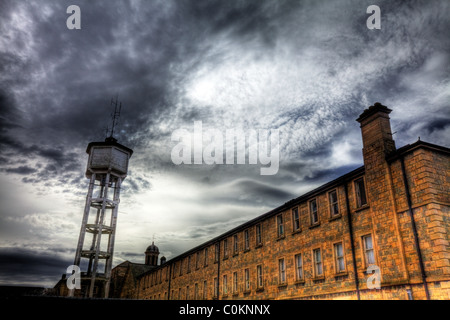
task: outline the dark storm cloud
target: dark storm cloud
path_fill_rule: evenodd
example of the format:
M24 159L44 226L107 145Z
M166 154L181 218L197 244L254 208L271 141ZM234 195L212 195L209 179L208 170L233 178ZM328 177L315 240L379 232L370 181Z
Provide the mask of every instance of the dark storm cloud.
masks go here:
M56 283L61 274L65 272L68 266L71 265L72 261L61 257L60 252L64 252L68 251L64 249L43 252L25 248L18 248L4 247L0 249L0 282L2 285L13 284L33 285L45 283L47 284Z
M5 170L5 172L10 173L14 173L22 175L27 175L36 172L36 169L26 166L18 166L20 167L13 168L9 168Z
M260 183L250 180L241 180L234 184L232 188L235 192L234 196L238 198L239 196L244 198L246 203L256 203L267 202L269 203L287 201L295 195L283 190L272 185L268 185Z

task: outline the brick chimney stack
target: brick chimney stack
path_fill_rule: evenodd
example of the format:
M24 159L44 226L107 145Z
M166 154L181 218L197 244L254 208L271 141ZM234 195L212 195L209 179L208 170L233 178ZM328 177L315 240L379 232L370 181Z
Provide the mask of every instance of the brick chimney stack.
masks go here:
M362 133L364 161L366 165L366 157L374 151L377 151L385 156L396 150L395 143L392 137L389 114L392 110L378 102L371 106L362 113L356 121L359 121Z

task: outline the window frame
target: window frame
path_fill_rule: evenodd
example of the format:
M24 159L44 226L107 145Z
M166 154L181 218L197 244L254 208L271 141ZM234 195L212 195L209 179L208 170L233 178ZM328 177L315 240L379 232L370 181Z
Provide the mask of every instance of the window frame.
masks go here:
M197 281L194 285L194 300L198 300L198 284Z
M310 216L310 224L311 226L315 226L320 224L319 211L318 199L317 197L308 201L308 205ZM313 222L313 216L314 212L312 209L312 203L315 203L315 211L317 219L317 221Z
M330 210L330 218L335 218L341 216L341 213L339 203L339 195L338 190L337 188L328 192L328 202ZM331 194L334 193L336 194L336 202L332 202L331 199ZM337 208L337 213L334 212L334 204L336 204Z
M365 176L361 176L353 180L354 193L355 199L355 205L356 209L364 208L368 206L368 197ZM360 186L357 182L361 180L362 181L364 188L364 192L365 202L363 205L360 197L361 195Z
M259 223L255 225L255 247L261 247L263 244L263 236L262 223ZM258 231L259 229L259 233L258 235Z
M239 292L238 274L238 273L236 270L234 273L233 271L233 277L232 282L233 280L232 287L232 291L233 295L237 295Z
M203 289L202 296L203 300L206 300L207 298L207 280L204 280L203 283Z
M299 211L299 207L298 206L291 209L292 215L292 227L293 227L292 231L293 233L300 232L301 230L300 215ZM297 228L296 226L296 221L298 224ZM296 212L297 217L296 219L295 214Z
M227 238L223 240L224 253L223 254L223 259L227 259L228 257L228 248L229 250L228 243L228 238Z
M249 229L245 229L244 232L244 252L250 250L250 234Z
M361 236L361 247L363 258L365 270L368 266L373 265L377 265L376 259L377 259L376 255L375 244L374 238L372 233L368 233ZM373 263L369 263L367 257L367 251L366 245L365 238L369 237L370 236L372 244L372 248L368 250L370 250L372 250L373 254Z
M287 276L286 259L283 257L282 257L278 259L278 286L283 286L287 285ZM282 261L282 265L281 263ZM285 279L282 279L283 278Z
M196 270L199 269L200 259L200 251L197 251L196 254Z
M342 240L333 243L333 254L334 266L335 274L339 275L340 274L345 274L348 272L347 267L347 263L345 255L345 248L344 241ZM342 257L339 257L337 251L337 245L341 245L342 247ZM339 269L339 259L342 258L343 262L344 269L342 270Z
M260 289L264 288L264 280L263 265L261 264L256 266L256 275L257 281L256 279L257 289L261 290Z
M204 267L208 266L208 248L207 246L204 250Z
M302 252L295 254L294 257L295 273L296 281L297 283L302 282L304 282L305 278L304 277L304 256ZM301 265L301 267L299 267L298 260L297 256L298 257L300 257ZM301 274L299 277L299 268L301 270Z
M228 296L228 278L226 273L224 276L223 274L222 281L223 282L222 289L222 296Z
M283 213L279 213L281 214L276 215L276 221L277 239L279 239L284 238L285 236L284 220Z
M247 269L244 269L244 292L250 292L251 290L250 270L249 268L245 268Z
M238 255L239 253L239 238L238 233L237 233L233 235L233 256Z
M218 242L214 244L215 248L214 261L214 263L217 263L219 261L220 257L220 242Z
M320 280L324 278L324 268L323 255L323 251L321 247L317 247L312 249L312 253L313 273L313 280ZM316 260L316 256L315 252L318 251L320 254L320 258L321 272L322 270L321 274L318 274L317 269L319 267L317 267L319 263Z

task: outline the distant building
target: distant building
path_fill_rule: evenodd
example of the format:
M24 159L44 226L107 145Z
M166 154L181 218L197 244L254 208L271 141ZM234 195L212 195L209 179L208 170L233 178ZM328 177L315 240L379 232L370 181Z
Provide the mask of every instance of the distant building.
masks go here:
M158 266L159 248L152 241L152 245L148 246L145 252L145 264L133 263L129 261L126 261L113 268L111 276L111 285L109 295L110 298L132 299L136 299L138 298L137 294L138 282L139 277L144 273L150 271ZM161 257L161 265L165 263L165 257Z
M141 273L132 271L135 265L127 262L116 267L114 273L128 284L118 296L133 297L140 299L356 299L450 299L449 207L450 203L450 149L421 141L396 149L390 127L389 114L391 110L377 103L364 111L357 120L361 124L364 165L359 168L321 186L176 257L159 265L154 264L153 255L147 255L146 264L150 260L153 268ZM368 284L369 277L368 270L375 273ZM376 279L379 274L379 290Z
M135 263L128 261L124 261L112 269L111 274L111 279L109 291L109 298L132 299L136 299L137 295L138 279L140 275L158 266L159 248L153 243L149 246L148 246L145 252L145 264ZM47 295L63 296L67 296L69 292L66 284L67 280L66 274L63 274L61 278L53 288L48 290ZM86 297L87 289L90 283L82 279L81 284L81 290L77 291L75 297ZM100 289L102 284L100 281L98 286L96 286L94 290L95 294L94 298L101 298ZM161 257L161 264L165 263L165 257Z

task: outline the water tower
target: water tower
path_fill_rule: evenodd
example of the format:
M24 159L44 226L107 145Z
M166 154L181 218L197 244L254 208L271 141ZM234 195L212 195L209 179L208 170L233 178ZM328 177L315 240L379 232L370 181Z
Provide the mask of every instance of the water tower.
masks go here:
M113 136L116 121L121 112L117 110L117 99L113 115L113 123L110 136L102 142L92 142L88 144L86 151L89 155L86 173L86 177L90 179L78 243L74 263L81 268L82 295L89 297L108 297L114 248L114 244L120 195L121 185L127 175L129 159L134 151L118 143ZM69 290L69 296L74 296L74 290Z

